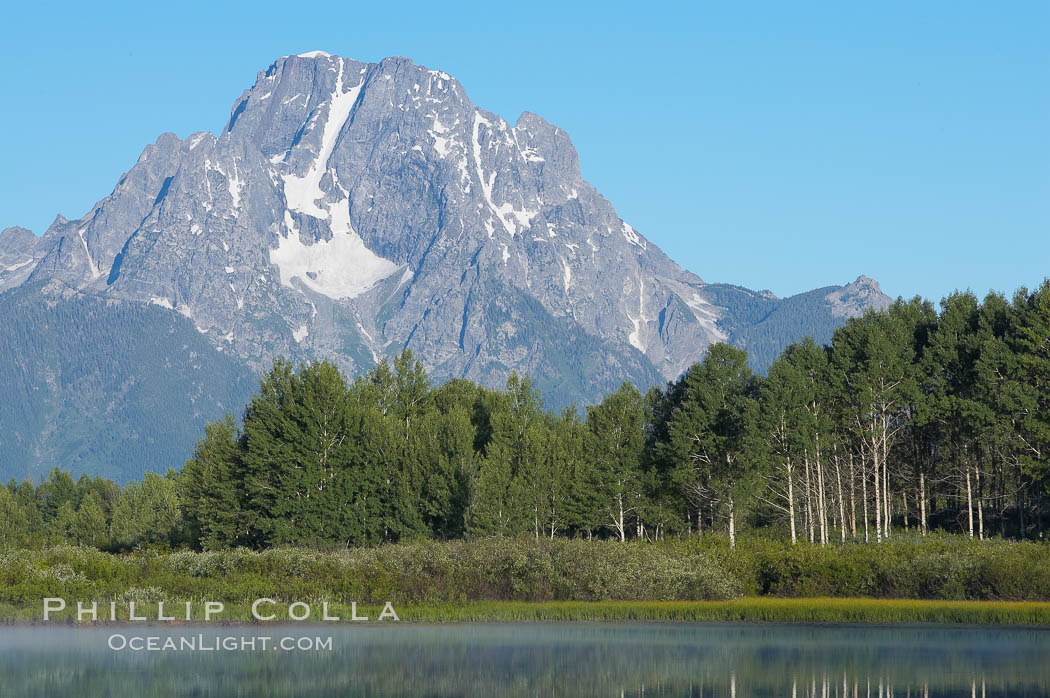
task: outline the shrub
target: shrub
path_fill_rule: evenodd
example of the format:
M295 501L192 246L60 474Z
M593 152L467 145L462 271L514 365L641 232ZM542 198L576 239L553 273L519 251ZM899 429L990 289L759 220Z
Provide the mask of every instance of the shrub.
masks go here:
M733 551L722 537L652 543L499 537L447 542L429 541L331 551L279 548L258 552L242 549L203 553L142 551L117 556L86 547L63 546L34 551L0 551L0 604L38 604L43 597L57 596L70 600L214 600L243 604L264 596L279 600L383 602L435 604L475 601L624 601L724 600L746 595L793 597L859 597L960 600L1050 601L1050 544L985 541L942 535L926 538L902 536L881 544L812 545L744 536Z

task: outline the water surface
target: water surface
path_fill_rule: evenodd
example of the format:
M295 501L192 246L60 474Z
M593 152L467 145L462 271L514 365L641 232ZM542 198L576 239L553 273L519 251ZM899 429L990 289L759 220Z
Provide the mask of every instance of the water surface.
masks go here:
M322 625L167 626L159 625L84 627L53 626L0 628L0 696L335 696L789 696L800 697L1050 696L1050 630L991 627L912 626L882 627L776 625L567 623L561 624L350 625L333 623ZM123 638L154 636L159 648L166 637L185 647L196 641L196 650L115 651L108 645L121 643ZM256 649L201 651L200 646L215 647L223 637L256 638ZM286 646L321 644L323 648L286 651L272 647L284 637ZM259 637L270 638L264 651Z

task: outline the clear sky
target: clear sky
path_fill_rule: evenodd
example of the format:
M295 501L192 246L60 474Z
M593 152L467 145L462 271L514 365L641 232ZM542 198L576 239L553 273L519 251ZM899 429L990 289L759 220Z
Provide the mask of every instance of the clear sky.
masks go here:
M57 212L77 218L112 189L120 175L161 132L220 131L237 96L278 56L319 49L365 61L397 54L456 76L477 104L512 121L525 109L568 130L579 152L584 176L615 205L621 216L687 268L709 281L724 281L785 295L870 275L891 295L941 297L956 288L1012 290L1050 276L1050 3L1045 0L825 2L485 2L332 2L230 3L215 0L207 3L4 3L0 18L3 167L0 176L0 227L21 224L41 234Z

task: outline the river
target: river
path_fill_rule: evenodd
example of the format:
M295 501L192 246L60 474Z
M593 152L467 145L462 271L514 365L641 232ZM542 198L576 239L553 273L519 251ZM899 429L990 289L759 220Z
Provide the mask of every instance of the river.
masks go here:
M765 624L576 623L544 624L357 625L332 623L311 625L166 626L162 625L50 626L0 626L0 696L48 696L349 696L784 696L803 697L1050 696L1050 629L932 626L812 626Z

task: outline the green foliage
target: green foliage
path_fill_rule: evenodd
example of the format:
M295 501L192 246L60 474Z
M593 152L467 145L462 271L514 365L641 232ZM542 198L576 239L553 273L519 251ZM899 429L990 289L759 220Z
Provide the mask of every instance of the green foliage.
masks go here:
M598 405L587 408L587 455L591 463L589 489L596 508L591 520L607 526L622 542L627 536L630 515L637 513L642 496L641 474L639 468L644 446L643 398L633 386L626 384Z
M692 367L681 380L681 390L674 391L681 401L672 408L667 428L668 438L667 450L672 464L672 479L699 512L705 500L713 506L726 505L729 518L731 541L735 530L735 506L750 490L752 477L762 460L762 450L758 435L758 384L747 366L747 353L724 344L716 344L711 347L703 362Z
M70 474L56 467L52 469L48 477L37 490L37 505L45 522L50 522L56 519L63 507L67 505L71 508L76 497L76 486Z
M1023 289L1015 297L1013 330L1008 340L1013 350L1010 368L1016 383L1013 392L1012 399L1019 414L1013 441L1018 453L1018 459L1023 469L1040 484L1044 492L1050 493L1050 279L1034 292L1028 295Z
M168 475L163 477L153 473L147 473L141 482L132 482L123 490L114 507L110 527L110 535L115 544L123 548L128 548L143 544L176 543L175 537L181 520L181 514L175 474L170 470Z
M481 463L469 513L468 530L472 535L511 535L532 529L538 537L543 490L546 485L544 478L545 451L547 438L539 396L528 379L522 379L513 373L508 379L506 396L495 405L490 415L491 432L484 459Z
M25 512L8 488L0 488L0 548L10 548L21 547L25 545L30 535L29 521Z
M482 600L553 601L728 599L738 595L736 584L707 553L681 553L664 547L521 537L505 537L441 543L431 541L344 550L326 553L284 548L255 552L240 549L217 552L142 553L117 557L86 548L58 547L22 555L0 553L0 603L37 603L45 596L72 598L202 599L246 604L264 595L282 601L355 601L365 603L431 603Z
M107 522L102 502L97 494L93 492L88 492L73 515L69 527L68 537L73 543L84 546L101 547L107 543Z
M345 379L334 365L324 362L304 367L297 375L286 362L277 362L263 382L260 394L252 402L245 414L238 473L244 484L242 494L244 518L251 522L244 542L259 545L276 545L284 543L338 544L357 534L351 507L358 490L355 478L358 450L354 447L360 424L352 413Z
M443 542L425 541L323 552L297 549L156 552L149 550L117 556L84 547L60 546L34 551L0 551L0 607L30 607L38 612L41 598L171 601L209 599L242 606L264 596L283 602L297 601L376 604L391 600L401 613L402 606L437 605L457 613L471 602L571 602L732 600L742 595L765 598L739 601L771 615L731 616L724 619L818 621L981 620L980 608L940 607L941 616L908 616L909 607L855 599L926 599L944 601L1050 601L1050 545L1013 542L975 542L956 537L899 540L880 546L851 545L838 549L805 544L799 546L745 535L731 553L725 538L655 543L548 539L520 536ZM807 598L796 604L778 604L777 598ZM1006 618L1010 609L989 607ZM664 618L687 618L669 610ZM952 617L950 609L969 615Z
M186 464L181 474L182 503L185 520L189 535L207 550L229 547L238 538L245 515L241 508L240 496L236 481L239 465L238 434L232 417L228 414L225 419L206 425L204 438L199 442L193 456Z
M1025 542L971 540L963 536L934 535L901 537L880 545L848 544L844 546L797 545L761 537L748 537L731 554L724 542L714 539L695 544L695 548L721 560L740 582L744 595L799 597L852 597L1018 601L1027 600L1050 601L1050 545Z

